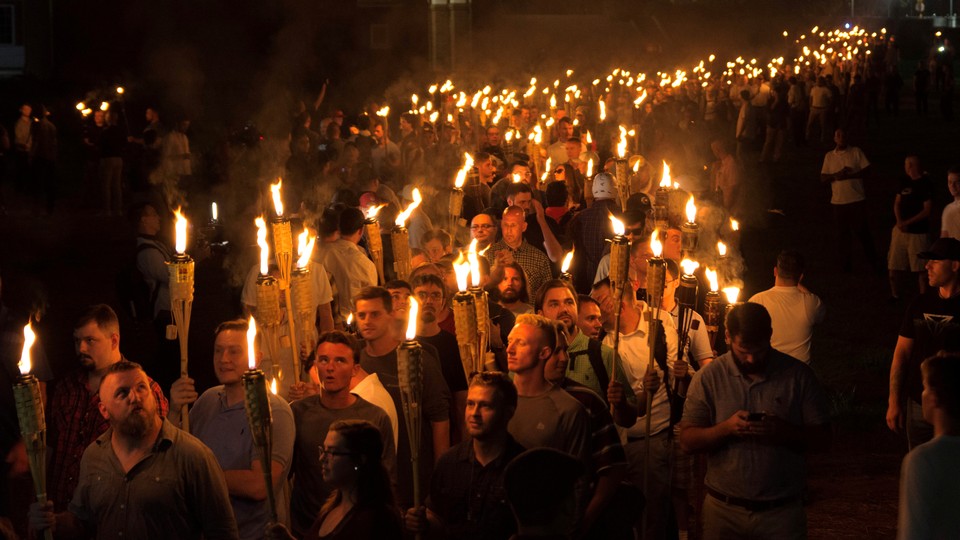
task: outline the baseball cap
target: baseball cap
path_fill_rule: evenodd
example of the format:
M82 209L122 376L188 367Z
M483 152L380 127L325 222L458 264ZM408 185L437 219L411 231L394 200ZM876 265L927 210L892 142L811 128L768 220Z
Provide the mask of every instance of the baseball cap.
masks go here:
M917 258L932 260L949 260L960 261L960 241L953 238L939 238L930 246L929 250L919 253Z
M601 173L594 177L592 187L592 192L594 199L598 200L605 199L614 199L617 197L617 193L613 178L609 174Z

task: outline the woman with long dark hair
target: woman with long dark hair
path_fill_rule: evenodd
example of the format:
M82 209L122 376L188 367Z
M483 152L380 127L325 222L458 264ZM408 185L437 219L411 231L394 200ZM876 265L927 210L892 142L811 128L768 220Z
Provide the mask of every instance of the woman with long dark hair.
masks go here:
M303 538L330 540L400 539L402 529L395 505L388 475L382 464L383 445L379 430L371 423L361 420L345 420L334 423L330 428L323 444L319 449L324 481L334 488L315 521ZM289 533L279 524L270 529L269 538L290 538Z

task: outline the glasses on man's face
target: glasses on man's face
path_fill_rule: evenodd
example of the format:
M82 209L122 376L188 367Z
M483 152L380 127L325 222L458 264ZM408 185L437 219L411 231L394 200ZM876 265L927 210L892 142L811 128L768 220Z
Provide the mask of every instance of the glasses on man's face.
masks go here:
M489 224L480 224L478 225L471 225L471 230L488 230L493 228L493 225Z
M319 459L322 461L325 457L330 457L345 456L352 455L352 453L350 452L331 450L326 449L323 445L318 446L319 455Z
M424 302L429 301L437 302L441 301L443 297L442 293L434 292L435 293L420 292L416 293L416 294L420 301Z

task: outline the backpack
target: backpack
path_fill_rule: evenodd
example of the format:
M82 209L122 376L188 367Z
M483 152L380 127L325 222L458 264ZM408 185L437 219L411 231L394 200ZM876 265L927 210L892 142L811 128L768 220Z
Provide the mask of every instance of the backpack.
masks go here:
M154 309L159 291L159 287L151 287L137 266L137 260L141 252L148 249L155 249L163 253L158 247L150 243L142 243L137 246L132 260L123 267L118 275L117 282L117 291L120 304L133 319L138 322L151 322L154 317Z
M571 354L569 360L572 366L578 356L587 356L596 377L602 393L601 396L606 402L606 392L609 385L609 376L604 365L602 355L602 346L599 340L590 338L586 349Z

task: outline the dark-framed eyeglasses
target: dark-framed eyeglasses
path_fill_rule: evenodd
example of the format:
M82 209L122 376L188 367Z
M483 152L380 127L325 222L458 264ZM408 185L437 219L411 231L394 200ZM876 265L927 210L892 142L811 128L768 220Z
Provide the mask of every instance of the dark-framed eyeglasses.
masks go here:
M354 454L351 452L328 450L322 445L318 445L319 459L323 460L325 456L331 456L335 457L340 456L348 456Z

